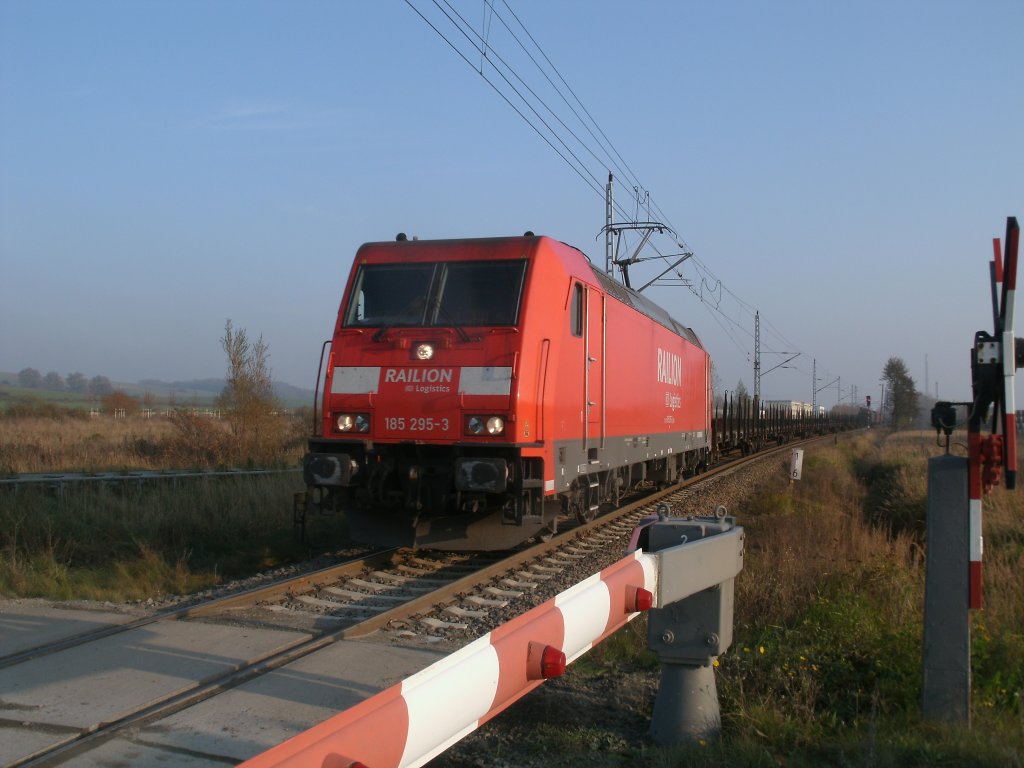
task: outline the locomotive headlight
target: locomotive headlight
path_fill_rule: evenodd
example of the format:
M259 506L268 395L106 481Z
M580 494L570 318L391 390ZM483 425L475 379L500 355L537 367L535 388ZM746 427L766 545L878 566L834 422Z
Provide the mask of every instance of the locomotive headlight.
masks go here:
M353 431L363 433L369 432L370 428L369 416L366 414L338 414L335 421L337 430L341 432L351 432Z
M432 345L427 343L421 343L415 347L415 356L417 360L426 361L432 359L434 355L434 349Z
M471 416L467 418L465 425L465 429L468 434L479 435L488 434L493 436L502 435L504 432L504 417L495 415L493 416Z

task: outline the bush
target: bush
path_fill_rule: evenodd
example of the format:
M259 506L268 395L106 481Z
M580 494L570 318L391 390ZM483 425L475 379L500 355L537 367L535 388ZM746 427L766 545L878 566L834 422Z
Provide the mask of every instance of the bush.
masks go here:
M101 398L101 406L103 411L108 414L113 414L120 411L127 416L135 415L139 412L141 407L138 399L128 395L121 390L117 390Z
M903 459L869 459L859 462L858 470L868 490L864 510L867 520L874 525L886 526L895 534L908 533L920 542L924 542L926 526L927 492L926 481L921 472L920 468Z
M170 412L168 418L175 430L175 437L170 440L166 446L164 456L172 466L207 469L230 464L229 458L231 454L229 436L221 424L211 418L182 409Z

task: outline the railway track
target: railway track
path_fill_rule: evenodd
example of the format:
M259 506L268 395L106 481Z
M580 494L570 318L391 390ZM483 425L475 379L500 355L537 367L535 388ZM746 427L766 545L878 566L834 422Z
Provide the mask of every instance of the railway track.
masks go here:
M100 641L170 622L227 625L243 632L247 627L279 630L284 638L267 649L224 664L213 673L127 706L123 710L74 728L6 764L11 767L61 765L128 731L135 731L347 639L364 638L375 633L382 641L448 649L461 645L621 558L626 543L638 521L666 501L679 512L686 509L685 498L695 484L794 447L789 446L733 461L680 485L648 495L583 525L577 525L548 540L512 553L426 553L395 549L371 553L351 561L200 604L169 610L117 626L105 627L0 657L0 675L15 676L21 667L80 650Z
M144 485L158 482L163 483L185 481L279 475L284 474L300 474L301 468L252 470L242 469L199 471L177 470L147 470L75 473L29 473L16 475L0 476L0 488L7 488L15 490L34 488L48 489L61 491L67 488L101 486Z

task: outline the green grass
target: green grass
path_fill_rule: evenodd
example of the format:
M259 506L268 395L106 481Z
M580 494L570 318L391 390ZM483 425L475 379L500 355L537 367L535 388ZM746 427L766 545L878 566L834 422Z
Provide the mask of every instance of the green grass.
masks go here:
M0 385L0 411L6 411L16 406L20 406L24 408L37 408L42 405L56 406L73 410L89 410L98 402L97 398L84 394L65 391L58 391L35 388L25 388L13 385Z
M0 595L73 599L127 600L192 591L284 562L307 558L316 552L298 545L292 532L292 498L303 486L297 473L267 477L150 483L140 486L66 486L58 493L39 488L0 488ZM261 422L262 432L236 435L231 418L215 419L180 410L165 418L95 418L35 399L32 404L0 415L0 474L251 467L284 469L297 466L305 446L309 425L304 415L272 416ZM344 530L338 522L313 517L309 537L323 552L344 541Z
M97 407L100 398L94 395L64 390L53 390L42 388L27 388L12 384L0 384L0 411L5 409L16 403L51 403L74 409L88 409ZM218 395L206 392L192 391L182 392L175 392L176 403L183 407L212 407ZM141 400L146 390L135 385L114 385L116 389ZM155 400L154 408L166 408L168 392L152 393Z
M11 596L122 601L189 592L285 563L303 559L345 543L345 530L337 518L310 517L308 539L317 549L298 543L292 527L292 496L301 489L301 478L289 475L178 483L178 487L152 487L78 491L61 495L27 491L0 493L0 594Z

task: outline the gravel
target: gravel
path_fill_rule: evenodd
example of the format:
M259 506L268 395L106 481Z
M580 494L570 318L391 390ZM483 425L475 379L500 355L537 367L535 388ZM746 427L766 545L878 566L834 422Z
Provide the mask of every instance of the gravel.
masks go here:
M572 554L573 561L556 572L546 573L536 580L535 589L523 590L522 597L512 598L506 607L488 610L486 616L457 619L443 612L443 606L434 612L415 617L411 621L394 622L379 639L407 645L427 644L437 647L456 649L515 617L550 599L586 578L615 563L624 556L633 528L633 524L619 524L614 531L604 531L600 546L589 542L565 545L562 550L590 551L582 557ZM692 487L675 492L671 512L672 516L711 515L723 505L732 516L740 509L744 498L771 475L787 471L776 455L759 460L709 479ZM427 631L420 622L425 617L460 624L465 628L433 628ZM503 589L517 589L503 584L501 580L513 574L507 573L495 579L490 585ZM473 605L456 602L448 603L472 609ZM516 574L528 570L527 565L515 569ZM537 563L546 567L551 565L539 557ZM483 586L474 593L486 597Z

